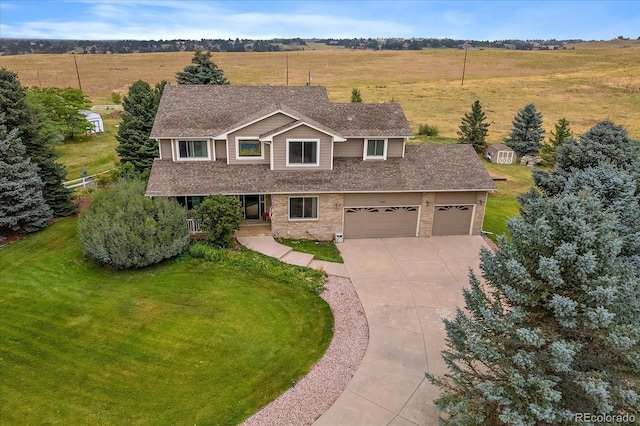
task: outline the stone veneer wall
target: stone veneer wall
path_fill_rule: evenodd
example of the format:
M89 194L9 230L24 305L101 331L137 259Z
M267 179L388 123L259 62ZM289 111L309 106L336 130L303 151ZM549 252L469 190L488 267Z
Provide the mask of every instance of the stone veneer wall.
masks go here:
M272 195L274 201L273 214L271 229L274 236L284 238L302 238L320 240L333 240L336 233L342 232L342 227L344 198L343 194L308 194L301 194ZM318 196L318 219L300 220L289 220L288 215L288 208L289 198L298 196Z
M435 193L422 193L421 211L421 215L419 219L419 224L418 237L427 237L431 236L433 223L435 198Z

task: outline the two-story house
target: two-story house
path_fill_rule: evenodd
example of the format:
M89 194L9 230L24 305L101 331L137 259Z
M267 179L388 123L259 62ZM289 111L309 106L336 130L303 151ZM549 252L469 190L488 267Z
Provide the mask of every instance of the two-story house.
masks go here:
M193 208L205 197L212 194L235 195L241 200L246 221L270 218L271 233L275 236L322 239L333 239L337 233L349 238L477 234L481 232L487 194L496 188L471 145L413 145L405 143L413 134L401 107L394 103L331 103L324 87L244 86L222 85L167 85L164 90L151 134L158 141L160 156L153 163L146 195L173 197L187 208Z

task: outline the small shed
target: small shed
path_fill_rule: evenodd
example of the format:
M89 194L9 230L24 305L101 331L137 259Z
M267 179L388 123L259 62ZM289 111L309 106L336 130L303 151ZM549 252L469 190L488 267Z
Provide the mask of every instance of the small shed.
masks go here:
M514 164L517 157L514 150L510 148L503 144L493 144L488 147L486 151L485 156L490 162L500 164Z
M91 111L83 110L78 111L85 116L90 125L87 130L88 133L100 133L104 132L104 126L103 121L101 115L95 112Z

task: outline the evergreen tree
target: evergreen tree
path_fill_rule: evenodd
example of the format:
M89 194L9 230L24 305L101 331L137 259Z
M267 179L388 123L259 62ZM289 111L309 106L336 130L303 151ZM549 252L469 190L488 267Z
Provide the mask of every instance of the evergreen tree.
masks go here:
M204 52L199 48L195 50L192 60L192 65L188 65L184 67L184 71L178 72L176 75L176 80L178 84L207 84L218 85L229 84L229 81L224 77L224 73L211 59L211 52Z
M534 184L546 195L551 196L562 192L570 175L579 170L583 170L609 162L621 168L631 171L633 162L638 160L640 149L640 142L630 139L625 128L610 121L603 121L598 123L579 138L579 142L571 137L558 147L556 154L556 161L554 169L549 172L533 169Z
M551 136L547 144L543 144L540 150L540 156L541 156L543 165L548 166L554 166L557 148L570 138L573 136L569 126L569 122L566 118L562 118L555 124L555 131L551 131Z
M146 81L138 80L131 85L128 94L124 99L123 104L124 113L116 137L119 144L116 150L120 157L121 163L131 163L139 173L147 173L151 168L154 158L158 157L158 145L156 141L149 138L154 121L160 97L159 91L163 89L164 85L158 85L154 91Z
M5 112L4 122L8 130L18 129L18 136L26 148L26 152L32 163L37 166L38 173L44 185L43 192L45 201L53 211L55 217L62 217L70 215L76 210L71 200L72 191L64 187L63 183L66 177L66 170L64 166L56 161L59 156L55 151L53 147L57 140L57 133L52 130L51 121L43 106L29 99L24 88L19 82L17 74L2 68L0 72L0 111Z
M479 100L476 100L472 105L471 112L466 114L463 118L461 124L457 133L459 137L459 143L466 144L472 144L477 153L481 153L486 143L485 141L488 134L489 123L484 123L486 116L483 111Z
M578 196L572 193L549 197L531 197L523 205L522 216L508 222L511 238L500 237L496 253L481 251L481 268L485 285L470 271L470 289L463 291L467 313L458 309L454 320L445 320L448 349L442 354L450 372L443 377L426 376L444 392L435 403L450 416L441 423L451 425L529 425L570 423L574 413L637 414L640 407L640 277L634 261L620 248L628 244L619 232L619 217L613 214L595 197L582 190Z
M505 144L514 150L518 156L536 154L539 152L545 131L542 127L543 121L541 113L537 111L534 104L528 104L523 109L518 112L513 121L513 127L509 138L505 139Z
M356 88L354 88L353 90L352 88L351 101L353 103L361 103L363 102L360 90Z
M14 231L25 232L34 232L46 226L48 221L52 218L52 211L46 203L42 194L43 184L38 174L37 166L30 161L25 155L26 150L19 137L19 128L14 128L9 133L5 124L5 116L3 113L0 117L0 228L8 228Z

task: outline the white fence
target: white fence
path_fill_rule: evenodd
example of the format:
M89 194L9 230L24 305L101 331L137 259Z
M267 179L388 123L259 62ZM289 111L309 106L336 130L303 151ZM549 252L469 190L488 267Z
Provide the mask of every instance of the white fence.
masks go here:
M189 229L189 233L192 234L196 234L203 233L199 223L198 223L196 219L187 219L187 224Z
M79 188L84 189L97 187L97 183L95 180L96 176L97 176L111 172L108 170L103 172L88 176L83 177L65 182L63 184L65 188L74 189Z
M91 107L92 112L93 111L101 111L114 110L118 110L122 111L124 106L120 105L95 105Z

